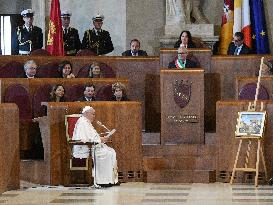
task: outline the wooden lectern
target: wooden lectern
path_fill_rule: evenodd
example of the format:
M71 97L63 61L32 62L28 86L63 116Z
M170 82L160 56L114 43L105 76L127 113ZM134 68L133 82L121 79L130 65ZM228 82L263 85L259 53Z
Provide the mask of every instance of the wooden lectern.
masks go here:
M204 69L193 69L191 70L162 70L160 74L161 94L161 144L204 144Z

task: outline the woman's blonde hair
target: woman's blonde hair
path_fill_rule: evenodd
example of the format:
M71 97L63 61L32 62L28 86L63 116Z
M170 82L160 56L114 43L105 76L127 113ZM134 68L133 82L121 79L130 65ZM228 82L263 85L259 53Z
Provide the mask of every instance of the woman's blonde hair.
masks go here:
M112 92L114 93L117 88L121 89L124 95L125 93L126 95L126 86L123 84L119 82L112 84Z

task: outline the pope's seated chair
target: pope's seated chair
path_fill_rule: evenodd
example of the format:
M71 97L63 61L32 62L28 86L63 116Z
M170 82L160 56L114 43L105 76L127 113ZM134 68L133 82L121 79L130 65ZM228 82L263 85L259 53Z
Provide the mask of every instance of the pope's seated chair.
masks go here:
M89 170L89 164L91 160L90 161L90 157L81 159L73 157L73 153L72 150L74 145L87 145L89 144L78 141L72 140L74 128L77 121L81 115L79 114L70 114L72 115L67 115L65 116L65 120L66 134L67 140L69 144L71 152L70 159L70 170Z

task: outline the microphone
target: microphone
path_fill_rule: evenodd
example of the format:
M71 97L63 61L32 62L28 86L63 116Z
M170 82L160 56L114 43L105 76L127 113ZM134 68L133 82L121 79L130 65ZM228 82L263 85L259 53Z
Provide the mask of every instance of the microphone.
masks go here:
M99 121L97 121L97 124L104 128L109 132L111 131L104 125Z

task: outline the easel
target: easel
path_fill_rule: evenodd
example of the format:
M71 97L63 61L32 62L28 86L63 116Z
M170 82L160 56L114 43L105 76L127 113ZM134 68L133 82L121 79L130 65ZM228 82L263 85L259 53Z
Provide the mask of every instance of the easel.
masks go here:
M231 178L230 183L231 184L233 184L233 181L235 176L235 172L237 171L250 172L254 172L256 173L255 178L255 185L257 188L258 184L258 178L259 170L260 156L262 161L265 174L266 180L268 179L267 171L265 161L263 149L263 141L264 143L263 137L257 137L249 135L250 136L245 136L241 137L239 144L238 149L235 160ZM261 73L263 64L264 57L262 57L260 67L259 74L256 91L254 103L252 104L251 102L249 103L247 111L251 112L257 111L256 107L259 91L261 77ZM248 167L249 159L251 148L252 141L257 141L256 160L256 167L254 168L250 168ZM244 167L237 167L237 165L242 145L243 141L245 141L248 140L248 144L246 152L245 162ZM260 111L264 111L264 105L262 101Z

